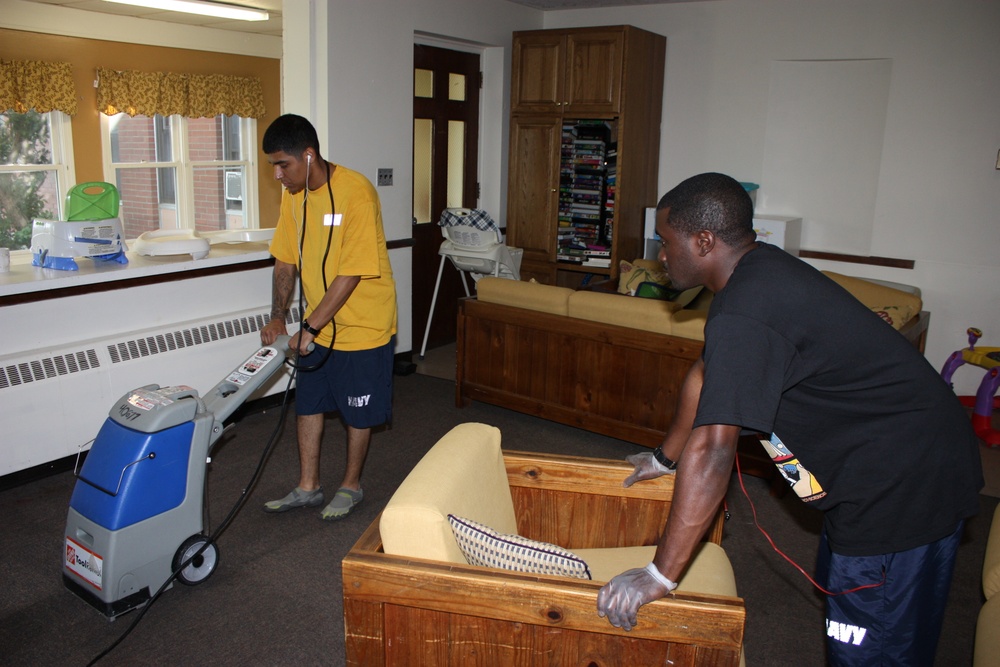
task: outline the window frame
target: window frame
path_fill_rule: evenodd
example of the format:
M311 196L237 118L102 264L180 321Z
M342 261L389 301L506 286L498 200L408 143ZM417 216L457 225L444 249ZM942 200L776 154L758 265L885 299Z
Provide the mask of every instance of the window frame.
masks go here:
M71 187L76 184L72 129L72 118L67 114L58 110L53 110L40 115L48 115L49 121L52 163L37 165L0 164L0 173L12 173L51 171L56 173L57 202L56 220L64 220L66 198ZM5 115L19 112L7 110L1 113Z
M176 227L160 227L160 229L195 229L194 173L199 168L225 169L229 167L242 167L245 174L245 186L242 193L242 207L243 227L237 229L259 229L259 212L257 206L258 161L256 148L257 142L257 123L255 118L239 117L239 122L243 160L190 160L188 122L191 118L175 114L165 117L169 121L172 161L112 162L111 127L111 116L100 113L100 125L104 179L110 183L117 183L117 169L148 169L171 168L175 170L175 202L158 205L175 208Z

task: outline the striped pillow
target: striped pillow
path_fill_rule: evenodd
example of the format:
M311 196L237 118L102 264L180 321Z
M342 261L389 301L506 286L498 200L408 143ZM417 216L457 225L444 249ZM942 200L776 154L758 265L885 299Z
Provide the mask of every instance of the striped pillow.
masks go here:
M471 520L449 514L448 518L457 542L467 561L471 565L497 568L527 573L562 576L583 579L592 579L587 563L573 553L556 545L531 540L515 535L500 534L488 527Z

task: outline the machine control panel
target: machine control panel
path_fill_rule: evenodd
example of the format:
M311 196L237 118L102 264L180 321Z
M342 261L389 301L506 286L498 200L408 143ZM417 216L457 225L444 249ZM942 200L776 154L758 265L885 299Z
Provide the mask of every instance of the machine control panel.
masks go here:
M192 420L198 411L199 399L197 391L187 386L160 387L156 385L149 385L131 391L120 399L111 410L109 416L112 420L131 429L147 433L154 433Z

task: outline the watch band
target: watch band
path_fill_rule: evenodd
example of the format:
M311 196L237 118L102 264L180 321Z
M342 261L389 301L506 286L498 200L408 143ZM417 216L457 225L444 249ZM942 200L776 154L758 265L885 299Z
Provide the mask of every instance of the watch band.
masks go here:
M677 463L664 455L661 448L657 448L653 450L653 455L656 461L665 467L670 470L675 470L677 466Z
M318 336L321 330L313 327L309 324L307 319L303 319L301 323L301 329L302 329L314 336Z

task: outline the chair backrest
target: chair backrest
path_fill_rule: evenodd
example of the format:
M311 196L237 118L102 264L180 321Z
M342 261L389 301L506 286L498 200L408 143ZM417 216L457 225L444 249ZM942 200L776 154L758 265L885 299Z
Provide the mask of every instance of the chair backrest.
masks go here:
M84 221L112 219L118 217L120 198L118 190L114 185L104 182L88 182L75 185L68 192L66 202L66 213L68 221Z
M467 249L481 249L502 242L502 237L499 227L488 213L481 209L450 208L444 210L438 224L441 226L443 236L457 246Z
M447 518L449 513L482 523L502 533L517 533L516 519L501 448L499 429L485 424L469 423L457 426L440 439L423 457L400 485L387 504L380 521L380 532L385 553L465 564L466 560L458 546Z
M499 232L491 230L482 230L470 225L457 225L453 226L442 227L442 233L445 239L452 242L456 248L464 250L481 251L500 244Z

